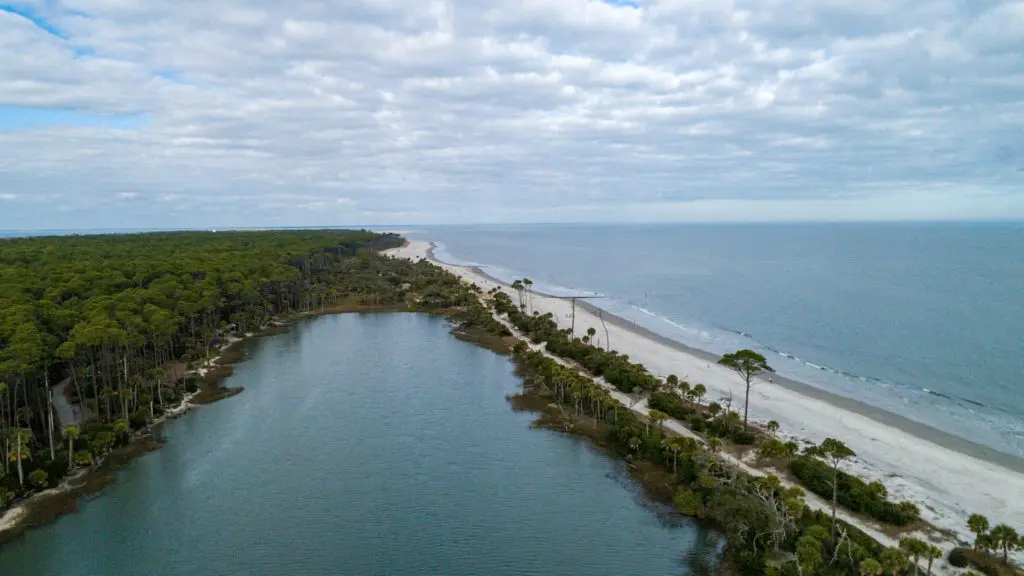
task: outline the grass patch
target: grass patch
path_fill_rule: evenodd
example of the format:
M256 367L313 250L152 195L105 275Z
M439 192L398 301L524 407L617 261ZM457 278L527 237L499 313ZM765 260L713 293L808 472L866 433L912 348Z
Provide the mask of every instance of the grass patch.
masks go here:
M264 337L277 335L286 333L290 331L290 327L286 325L277 325L273 326L269 326L258 332L253 337Z
M222 385L222 380L233 374L234 370L232 366L225 366L221 365L213 368L206 372L206 373L199 382L199 392L193 397L192 402L199 405L208 404L239 394L244 390L244 387L226 387Z
M501 355L507 355L511 353L514 344L516 340L510 337L504 337L496 335L481 328L473 327L459 327L452 330L451 332L457 339L478 345Z
M241 341L237 341L222 349L215 363L216 364L222 366L238 363L246 359L247 356Z

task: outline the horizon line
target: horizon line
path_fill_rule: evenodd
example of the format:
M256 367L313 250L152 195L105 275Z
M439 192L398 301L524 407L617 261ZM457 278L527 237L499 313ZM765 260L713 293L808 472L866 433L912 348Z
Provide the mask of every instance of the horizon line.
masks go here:
M235 230L324 229L340 228L351 229L379 229L403 227L423 228L427 227L486 226L490 227L511 226L661 226L684 225L855 225L882 224L1024 224L1024 219L937 219L931 220L893 219L873 220L777 220L665 221L579 221L539 222L535 221L511 222L450 222L423 224L405 223L381 224L361 224L355 223L337 224L281 225L261 225L249 226L219 225L184 227L127 227L119 228L107 227L85 228L0 228L0 233L15 232L146 232Z

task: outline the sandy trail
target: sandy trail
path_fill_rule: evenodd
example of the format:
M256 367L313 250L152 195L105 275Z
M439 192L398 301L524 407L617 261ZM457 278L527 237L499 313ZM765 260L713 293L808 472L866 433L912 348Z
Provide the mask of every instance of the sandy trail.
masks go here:
M857 453L857 458L845 465L844 469L864 479L881 481L894 498L917 503L925 520L940 528L952 531L966 542L974 539L965 526L968 515L977 512L986 515L994 524L1004 522L1017 527L1024 516L1024 474L1007 466L930 441L918 430L916 435L871 415L783 386L762 381L751 387L750 419L779 422L781 434L797 439L817 443L827 437L839 438ZM646 366L650 372L661 377L673 374L694 384L702 383L708 388L708 400L718 400L732 392L734 406L742 410L744 385L734 373L718 365L705 354L694 353L641 333L622 322L610 322L606 313L603 320L577 303L575 314L575 331L578 336L593 327L603 342L607 337L613 348ZM451 265L430 259L431 243L423 241L413 241L405 246L387 252L390 256L414 260L425 258L466 280L477 284L485 291L497 286L514 296L509 287L472 268ZM568 300L533 294L532 308L542 314L550 312L561 328L570 327L573 306ZM888 545L895 544L868 523L849 518L857 525ZM670 421L669 426L678 433L693 435L678 422ZM819 499L808 497L809 504L825 505ZM632 408L645 413L647 407L641 403ZM941 547L949 550L955 543L945 541Z

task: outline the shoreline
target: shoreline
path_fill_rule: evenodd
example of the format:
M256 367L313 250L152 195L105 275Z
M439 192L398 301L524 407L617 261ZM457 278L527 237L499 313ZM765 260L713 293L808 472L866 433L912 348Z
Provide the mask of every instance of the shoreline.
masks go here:
M0 518L0 546L22 535L29 530L57 521L60 516L75 510L77 499L98 494L114 482L110 474L132 460L159 448L164 443L160 427L203 405L212 403L240 393L242 388L224 388L219 383L231 373L212 374L216 382L205 383L207 375L231 366L235 361L219 363L228 350L248 340L262 336L262 331L240 337L228 337L223 345L217 349L217 355L210 358L185 377L192 376L199 377L199 386L195 392L185 392L177 404L169 408L145 427L135 431L127 444L112 451L99 462L88 468L80 468L62 479L59 485L33 494L7 509ZM66 501L59 511L37 518L33 517L33 509ZM212 389L220 392L201 402L195 400ZM82 484L76 482L85 479Z
M807 383L773 373L770 385L760 377L755 385L780 386L794 392L864 416L882 424L893 427L921 439L951 450L1006 468L1011 471L1024 474L1024 458L1019 457L954 435L929 425L894 413L859 400L831 392ZM629 320L602 310L600 313L608 323L712 363L717 363L721 356L713 353L690 347L638 325L634 326ZM594 305L578 301L576 305L595 315L599 313Z
M21 536L29 530L55 522L64 514L74 511L77 499L98 494L115 481L110 478L111 473L136 458L159 448L165 440L158 428L204 405L227 399L244 391L244 387L228 388L222 386L223 380L232 375L232 365L247 360L246 354L235 354L235 349L251 341L289 331L292 324L318 317L349 313L417 312L404 305L373 305L353 303L342 303L317 310L296 313L279 318L258 332L250 332L240 336L227 336L215 355L206 360L185 377L195 377L199 380L196 392L185 392L179 403L169 408L145 428L138 430L125 446L115 449L101 462L90 468L77 470L74 474L64 477L59 485L33 494L0 513L0 548L6 543ZM46 515L42 520L35 517L33 509L65 501L60 512ZM87 482L80 484L75 482L84 478Z
M974 540L965 523L969 514L984 514L994 523L1016 523L1024 514L1024 463L1009 455L851 399L820 390L809 385L773 376L775 382L756 381L750 391L750 418L761 423L774 420L780 424L779 437L815 444L830 436L845 442L857 455L839 467L866 482L879 481L893 500L913 502L919 509L923 520L948 535L941 538L945 547ZM650 373L663 378L670 374L707 387L706 403L733 395L733 407L742 409L744 392L741 378L716 363L718 356L692 348L637 326L602 310L599 317L578 302L575 317L577 336L593 326L603 341L606 328L613 348L646 367ZM416 260L423 257L487 291L496 286L514 297L514 291L476 266L460 266L437 261L429 242L418 240L388 252L394 257ZM533 292L533 309L541 314L551 313L561 329L569 328L570 300Z
M917 438L1007 469L1024 475L1024 458L945 432L931 425L914 420L853 398L834 393L804 382L774 373L771 384L759 377L754 385L780 386L798 394L812 398L871 419L881 424L901 430ZM584 300L577 300L576 307L603 318L605 322L635 335L658 343L712 364L717 363L721 356L717 354L689 346L636 324L630 320L588 303ZM509 284L487 273L478 266L464 266L447 263L437 259L434 253L435 246L433 242L427 253L429 260L435 264L467 269L492 282L507 288L512 288ZM534 295L552 298L565 298L534 291Z

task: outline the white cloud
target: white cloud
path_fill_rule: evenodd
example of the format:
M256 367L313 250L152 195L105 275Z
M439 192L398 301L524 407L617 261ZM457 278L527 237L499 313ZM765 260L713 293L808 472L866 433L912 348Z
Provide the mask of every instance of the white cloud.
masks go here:
M30 220L42 227L69 226L87 219L96 226L313 224L390 222L766 218L997 217L1024 218L1024 101L1024 2L996 0L972 6L950 0L648 0L634 8L591 0L452 0L246 1L20 0L13 4L62 30L63 39L12 13L0 11L0 109L60 109L102 117L138 114L139 126L57 125L0 133L0 174L13 208L0 215L0 229ZM57 193L66 212L55 214L46 208ZM167 204L189 207L168 214ZM157 202L117 202L150 197Z

